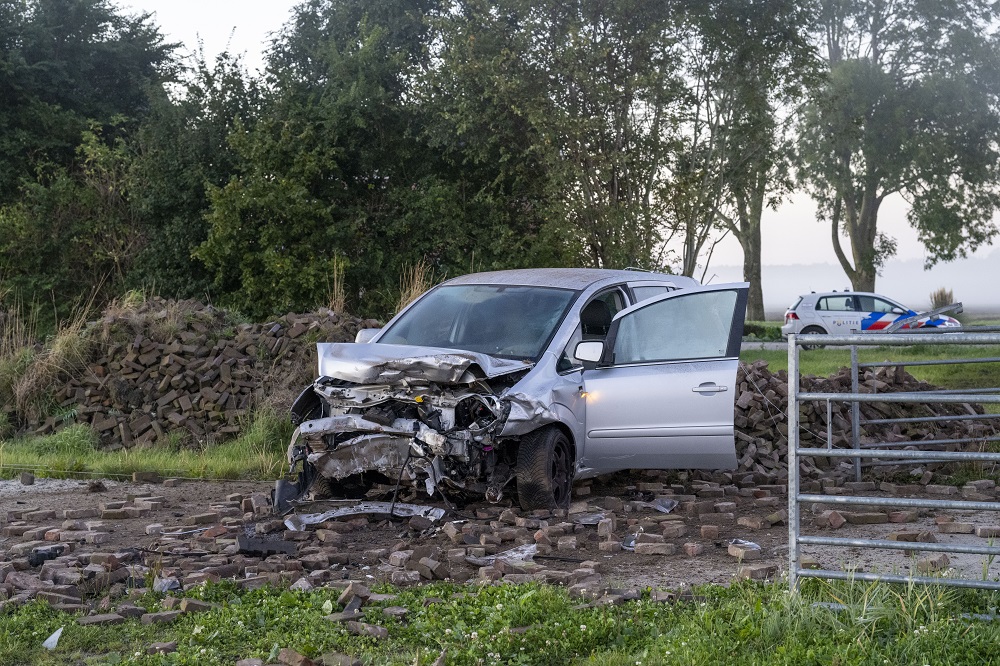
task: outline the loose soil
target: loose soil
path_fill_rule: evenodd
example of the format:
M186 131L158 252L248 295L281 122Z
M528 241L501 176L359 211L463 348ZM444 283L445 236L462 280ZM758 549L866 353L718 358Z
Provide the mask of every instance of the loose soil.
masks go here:
M740 574L741 562L727 552L733 538L757 543L762 557L745 565L774 565L779 573L787 570L788 527L784 522L757 530L738 524L740 518L763 517L787 507L787 497L776 490L763 499L737 494L735 485L723 490L724 496L688 498L668 516L649 509L627 511L632 500L653 498L651 493L640 493L625 474L616 474L578 488L587 504L586 513L601 512L607 498L626 500L624 510L618 510L614 540L619 541L643 527L653 535L661 532L649 528L653 521L668 520L664 524L682 523L687 529L683 536L664 540L677 546L675 555L642 555L627 551L603 552L595 525L576 525L577 544L575 550L553 550L535 561L548 569L574 571L586 560L596 562L607 586L618 588L674 588L704 583L727 583ZM270 493L271 484L262 482L211 482L185 481L173 487L157 484L134 484L104 480L105 491L92 492L92 482L38 478L34 485L22 486L17 480L0 481L0 521L12 510L100 509L102 503L148 495L164 497L164 506L142 517L102 521L111 539L99 545L76 543L74 553L122 551L137 548L153 550L170 548L195 535L169 538L145 533L147 525L160 523L166 533L194 529L184 521L235 494L248 498L253 493ZM394 550L428 544L445 550L457 547L438 526L419 531L402 520L388 521L384 517L370 516L366 525L356 524L337 551L350 554L350 564L334 565L336 577L370 582L389 580L393 568L385 564L385 555ZM825 507L802 507L803 533L849 538L886 539L891 532L928 532L940 543L987 545L988 541L973 534L941 534L932 512L920 511L912 522L862 525L848 523L836 531L814 527L814 516ZM853 568L886 573L907 573L918 559L934 553L919 553L913 558L902 551L804 546L801 551L829 569ZM983 555L950 555L950 567L966 578L997 577L997 565L986 567ZM492 511L491 517L476 520L487 530L513 527L500 524L497 509L481 503L462 506L458 516L451 512L438 524ZM952 521L994 526L1000 522L989 512L948 512ZM696 513L707 502L730 502L736 505L731 518ZM450 563L452 576L458 580L476 577L479 567L462 563ZM245 515L242 529L250 533L267 518ZM716 538L703 538L701 527L710 521L720 525ZM0 537L0 556L19 541L20 537ZM200 543L192 540L188 546L214 551L227 542ZM700 544L704 551L694 556L685 554L684 544ZM549 524L574 521L581 513L571 513L567 518L550 517ZM37 523L59 527L62 518ZM301 542L300 548L319 545L314 540ZM887 496L883 493L851 492L859 495ZM515 546L516 542L504 542L500 551ZM857 511L874 512L880 509L858 507ZM281 538L280 530L267 538ZM839 507L845 514L853 507Z

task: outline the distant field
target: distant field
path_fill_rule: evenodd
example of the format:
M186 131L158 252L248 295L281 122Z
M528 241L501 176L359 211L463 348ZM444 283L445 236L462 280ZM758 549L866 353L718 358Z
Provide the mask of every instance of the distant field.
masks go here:
M918 345L898 348L882 347L859 348L859 362L898 361L973 358L1000 358L1000 346L945 346ZM1000 387L1000 362L972 364L908 367L907 371L916 377L942 387L960 389ZM829 375L850 364L850 350L842 348L834 349L818 349L799 352L801 373L822 376ZM748 350L740 354L742 361L751 362L761 359L767 360L770 371L787 370L788 355L786 350Z

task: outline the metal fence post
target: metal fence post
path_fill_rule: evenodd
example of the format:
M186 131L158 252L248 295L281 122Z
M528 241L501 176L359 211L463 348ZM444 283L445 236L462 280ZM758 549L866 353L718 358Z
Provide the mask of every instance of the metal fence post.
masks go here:
M860 404L856 401L851 402L851 426L852 448L855 450L860 450ZM851 392L856 395L859 391L859 365L858 350L856 345L852 345L850 349L851 351ZM861 482L861 458L854 458L855 482Z
M791 333L788 337L788 404L787 408L788 436L788 490L789 567L788 572L790 589L795 592L797 588L799 561L799 508L798 504L799 486L799 466L797 458L797 450L799 446L799 408L798 401L799 385L798 348L795 335Z

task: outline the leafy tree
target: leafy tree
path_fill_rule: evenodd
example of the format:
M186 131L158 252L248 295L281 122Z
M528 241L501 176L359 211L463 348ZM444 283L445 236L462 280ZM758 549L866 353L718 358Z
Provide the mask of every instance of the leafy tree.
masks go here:
M0 3L0 183L0 204L15 200L20 182L34 180L36 165L52 164L71 169L76 149L92 120L107 125L115 116L134 122L147 108L148 87L170 77L170 55L175 45L167 44L147 15L126 16L104 0L8 0Z
M788 124L783 117L815 72L814 49L808 44L806 31L813 17L811 4L787 1L707 0L688 5L685 17L690 29L684 44L690 56L685 58L688 102L681 114L683 131L671 189L671 204L683 237L682 272L692 276L706 244L719 228L738 239L744 253L744 279L750 283L748 318L764 319L761 273L760 225L765 206L775 207L791 187L788 171Z
M59 319L87 301L102 303L115 294L143 241L128 198L127 172L130 155L123 139L118 136L110 146L96 124L84 133L76 165L71 170L54 164L41 169L37 181L24 185L21 198L17 203L0 208L0 256L4 257L5 274L0 277L13 294L39 306L43 323L51 323L51 315Z
M293 17L276 40L269 55L267 82L269 88L259 121L239 126L231 139L241 162L241 172L223 186L210 188L209 236L195 254L207 264L223 301L254 315L315 306L324 300L334 264L347 258L347 288L350 307L359 308L361 293L368 311L382 312L395 300L392 267L400 267L421 245L421 230L397 246L386 241L391 222L398 219L399 190L409 188L416 192L429 170L427 154L413 137L414 111L407 101L413 75L426 58L424 16L435 2L336 0L309 0L296 8Z
M818 203L821 217L830 222L834 251L856 290L872 290L880 267L895 250L895 241L878 231L878 210L886 196L899 192L911 205L908 218L927 249L927 266L963 256L997 235L993 216L1000 202L1000 98L1000 67L996 28L1000 7L986 0L946 0L939 2L891 2L864 0L823 0L819 36L824 42L828 71L824 81L805 108L801 120L799 172ZM842 246L841 233L848 235L850 257Z
M130 286L148 287L175 297L203 297L210 291L212 276L192 253L207 239L208 225L204 218L209 208L208 186L221 187L240 172L242 159L228 139L235 127L254 122L260 113L261 93L258 82L247 74L238 58L222 52L211 64L199 53L192 70L186 73L183 84L173 95L162 94L152 97L150 110L132 144L134 156L129 175L132 204L148 241L128 277Z
M524 196L543 223L538 233L550 249L547 255L565 263L612 267L635 265L662 267L667 264L662 233L665 215L661 197L674 134L676 106L679 99L676 4L625 1L610 3L587 0L578 3L506 1L489 3L473 0L451 3L439 23L442 47L435 73L439 113L455 133L466 162L485 170L490 160L499 165L495 182L504 184L512 196Z

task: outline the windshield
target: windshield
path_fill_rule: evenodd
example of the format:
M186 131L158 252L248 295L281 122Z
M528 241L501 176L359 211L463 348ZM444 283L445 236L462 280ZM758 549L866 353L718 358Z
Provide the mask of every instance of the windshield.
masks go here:
M450 348L483 353L495 356L537 360L575 295L574 291L548 287L492 285L456 285L439 287L424 296L398 319L379 339L379 343Z

